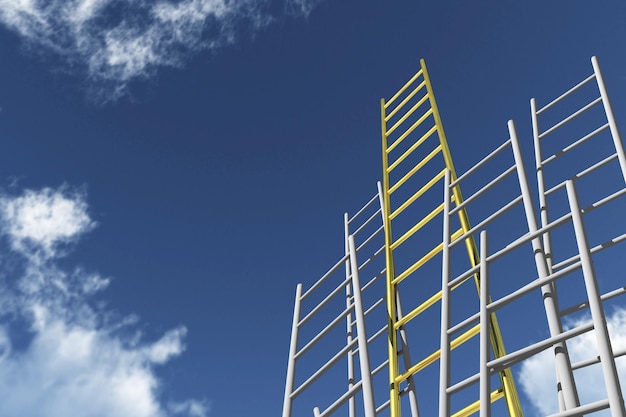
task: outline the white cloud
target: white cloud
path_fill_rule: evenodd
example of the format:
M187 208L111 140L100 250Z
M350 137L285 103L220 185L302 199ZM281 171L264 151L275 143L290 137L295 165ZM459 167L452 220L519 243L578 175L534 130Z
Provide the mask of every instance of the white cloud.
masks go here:
M13 249L26 254L34 252L47 258L59 256L58 250L60 246L75 241L79 236L93 228L95 224L89 217L86 211L87 207L82 194L78 193L71 194L63 188L56 190L46 188L39 191L28 190L21 196L15 198L5 197L0 198L0 208L2 212L4 232L8 235Z
M132 317L116 318L116 313L93 306L91 296L107 287L111 281L95 273L79 268L67 273L54 264L61 245L72 244L95 224L88 215L84 194L63 188L58 189L28 190L18 197L1 196L0 224L13 252L13 262L2 263L1 276L16 276L0 282L0 398L2 415L26 417L162 417L170 416L205 417L209 414L207 403L201 399L185 399L179 402L166 401L163 397L163 385L156 373L157 368L183 353L186 328L182 326L172 329L155 341L144 341L140 332L132 330L137 318ZM30 339L24 346L25 334Z
M553 357L551 351L545 351L523 362L519 376L521 387L526 396L530 400L538 415L548 415L559 411L556 395L556 382ZM584 404L599 400L606 399L606 391L600 363L574 372L581 403ZM594 333L588 332L567 342L568 350L573 363L597 356L597 346ZM626 310L618 309L607 317L607 321L613 350L618 351L626 348ZM626 357L616 359L616 363L623 393L626 387ZM569 328L573 328L591 320L589 318L569 323ZM604 412L607 416L609 412Z
M115 99L124 94L131 81L149 76L159 67L165 66L174 67L180 66L191 54L203 49L210 49L232 43L235 39L242 24L253 32L273 21L270 11L279 2L287 13L307 16L318 0L99 0L0 0L0 23L21 36L33 51L51 52L64 58L70 68L80 67L85 70L90 80L109 99Z

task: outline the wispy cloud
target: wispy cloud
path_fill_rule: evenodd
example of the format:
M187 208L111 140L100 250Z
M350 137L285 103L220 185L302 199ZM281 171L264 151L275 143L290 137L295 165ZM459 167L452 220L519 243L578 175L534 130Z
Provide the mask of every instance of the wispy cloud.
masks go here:
M282 14L299 15L308 15L318 0L100 0L0 0L0 23L20 35L31 50L60 56L66 64L66 68L80 68L86 73L90 82L106 99L115 99L126 93L129 83L134 80L149 77L161 66L180 67L192 53L205 49L211 49L235 42L242 28L251 33L272 22L276 17L270 10L283 10Z
M173 328L156 341L145 341L133 325L137 319L133 317L122 318L93 304L92 296L107 287L111 281L99 274L78 268L71 271L62 270L56 261L85 233L95 226L89 215L84 193L62 187L57 189L28 190L18 196L0 196L0 224L11 253L5 255L0 275L5 277L0 284L0 399L3 415L30 417L42 416L59 417L163 417L168 416L207 417L208 403L202 399L184 399L178 403L161 399L161 382L155 373L155 368L166 363L183 352L186 327Z
M556 394L556 382L553 355L550 351L545 351L525 361L522 366L520 376L521 388L534 407L538 415L548 415L558 412L558 406ZM575 371L575 377L581 403L583 404L608 398L607 397L600 364L591 366ZM593 332L588 332L568 342L567 346L573 363L597 356L597 345ZM626 348L626 309L616 309L607 319L613 350L617 351ZM616 363L623 392L626 384L626 358L617 358ZM569 323L569 328L576 327L590 321L590 317Z

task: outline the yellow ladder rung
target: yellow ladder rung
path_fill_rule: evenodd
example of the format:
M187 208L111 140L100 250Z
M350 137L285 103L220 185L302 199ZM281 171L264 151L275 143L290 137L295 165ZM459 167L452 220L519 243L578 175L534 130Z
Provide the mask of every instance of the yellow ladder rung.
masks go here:
M396 384L398 384L419 372L436 361L440 358L440 350L437 350L416 364L412 366L402 374L397 376L395 379ZM480 333L480 325L479 323L452 341L449 348L452 350L459 346L468 340Z
M416 149L436 130L436 127L433 127L424 135L409 148L391 165L390 170L394 169L394 168L407 158Z
M399 137L386 149L386 153L388 154L406 138L409 134L413 132L414 129L418 127L420 121L418 120L408 129ZM420 141L428 137L438 129L436 123L429 131L420 138Z
M443 248L443 243L440 243L428 253L401 274L391 281L391 285L396 285L407 277L416 270L422 266L428 261L440 252ZM453 240L459 237L463 232L461 228L452 235L451 239Z
M420 169L435 156L442 150L442 146L439 145L428 155L406 174L393 186L389 190L389 194L392 194L399 187L405 182ZM389 168L387 171L390 172Z
M410 94L387 115L384 119L385 122L392 118L394 114L406 104L414 95L426 85L426 81L422 81ZM427 98L428 94L426 94Z
M385 109L397 99L414 81L423 73L423 69L420 69L401 89L397 91L394 95L389 101L385 103L384 107Z
M405 113L391 128L386 131L386 136L388 137L410 116L423 104L424 104L429 97L428 93L424 96ZM433 113L433 108L428 108L428 109L413 125L418 125L422 123L427 117Z
M390 249L394 250L401 244L404 242L440 213L444 210L444 203L442 203L434 209L426 216L420 221L405 233L397 240L390 245Z
M480 410L480 401L476 401L457 412L451 415L453 417L466 417ZM504 388L500 388L490 393L490 397L491 403L493 403L498 400L504 397Z
M422 195L431 188L431 187L445 176L446 168L445 168L434 177L425 185L399 207L394 212L390 214L389 218L392 220L410 205Z

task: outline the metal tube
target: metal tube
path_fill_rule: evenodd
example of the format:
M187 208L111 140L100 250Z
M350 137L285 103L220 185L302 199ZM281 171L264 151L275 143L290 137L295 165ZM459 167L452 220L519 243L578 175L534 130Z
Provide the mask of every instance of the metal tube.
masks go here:
M375 276L367 283L363 286L362 291L364 291L386 273L384 267L382 271L381 271ZM372 257L368 258L368 261L367 261L361 266L360 271L364 265L365 266L369 260L373 259L379 255L376 252ZM377 251L378 252L382 252L384 249L384 245L382 248Z
M541 145L539 138L539 128L538 115L536 109L536 103L534 98L530 100L533 131L533 136L535 159L535 165L537 176L537 181L539 196L540 216L541 226L545 227L549 222L547 209L547 205L544 167L542 163L543 158L542 154ZM550 232L545 232L542 237L545 257L549 272L552 272L552 251L551 247Z
M402 100L402 102L397 105L390 113L386 115L385 120L387 123L412 97L414 97L417 92L425 86L425 81L422 81L415 89Z
M358 343L356 339L349 344L345 346L330 359L312 375L306 380L296 389L291 393L290 397L293 399L297 397L305 389L312 383L318 379L322 375L331 367L336 364L339 360L344 355Z
M349 391L354 385L355 376L354 375L354 355L351 349L347 355L347 367L348 387ZM349 250L348 236L350 235L349 230L349 218L348 213L344 213L344 245L345 255L349 255L350 251ZM346 318L347 345L351 343L353 339L353 330L352 315L350 310ZM356 399L352 395L349 400L349 417L356 417ZM352 290L349 284L346 287L346 310L352 303ZM346 280L351 276L350 269L350 262L346 260L345 269L345 274Z
M397 208L390 216L392 220L405 210L409 206L422 195L427 191L435 184L442 179L445 173L446 169L445 167L427 183L423 186L408 199Z
M291 417L292 405L292 400L291 395L293 391L295 379L295 370L296 362L295 355L297 351L298 339L298 323L299 319L301 302L302 284L297 284L296 291L292 327L289 352L284 398L282 417Z
M602 250L624 241L626 238L626 233L612 239L608 241L595 246L590 249L591 254L594 254ZM575 255L571 257L562 261L555 265L555 267L562 267L570 264L579 260L579 255Z
M363 228L367 227L371 222L379 213L380 209L373 214L360 226L352 233L350 233L356 236Z
M591 59L601 96L606 115L608 120L613 141L615 146L624 180L626 181L626 156L620 134L613 112L600 68L597 58L594 55Z
M502 249L499 250L489 256L488 261L490 262L494 261L503 255L521 246L526 244L538 236L544 235L545 234L552 230L562 226L571 220L571 213L567 213L546 226L544 226L535 232L525 234Z
M603 302L607 300L622 294L626 293L626 287L622 287L604 294L600 297ZM582 309L588 306L588 301L586 301L564 310L560 314L564 316L569 314Z
M543 165L546 165L550 162L560 157L596 135L604 130L609 127L609 123L607 123L592 132L562 149L558 152L547 158L543 161Z
M458 177L455 181L450 184L451 188L457 185L466 178L470 175L476 171L486 163L505 149L510 143L510 138L480 161L474 165L467 171Z
M359 359L364 407L365 417L375 417L375 407L374 394L372 385L370 364L367 346L367 335L364 318L360 284L354 236L350 235L348 239L350 258L350 267L352 271L352 283L354 298L354 307L357 331L357 336L359 351Z
M375 259L384 251L385 247L383 244L371 257L370 257L362 264L360 265L359 270L360 271L368 264ZM377 279L380 276L378 275L372 279L373 280L369 282L365 285L364 284L363 290L364 290L369 286L371 282ZM385 271L385 270L384 269L379 273L384 275Z
M578 362L572 365L573 370L581 369L582 368L602 362L601 361L601 357L599 356L595 356L597 357ZM626 355L626 349L620 349L622 350L615 351L613 356L616 358Z
M295 358L297 359L301 356L320 340L324 336L333 328L343 319L349 317L354 305L350 305L336 317L322 330L315 336L304 346L296 353ZM348 344L352 341L349 339Z
M442 266L441 315L440 348L440 367L439 390L439 417L449 417L450 411L450 400L446 391L450 383L450 337L448 331L450 324L450 307L449 303L450 293L449 281L450 277L450 220L449 215L451 206L449 185L451 181L450 176L450 171L446 169L444 184L444 202Z
M346 255L341 259L332 267L308 290L301 296L301 301L308 297L311 293L315 290L330 276L335 272L348 260L348 256Z
M319 409L317 410L318 414L315 416L324 417L331 414L348 400L351 401L356 400L355 396L358 391L361 387L363 381L359 381L351 387L348 391L343 394L334 402L327 408L323 412L319 413Z
M301 326L309 320L313 316L322 308L333 298L340 293L343 288L350 282L350 278L345 280L338 286L328 295L317 305L298 323L298 326Z
M356 248L357 253L358 252L382 231L384 230L384 226L382 224L378 229L371 234L363 243Z
M399 180L395 184L389 188L389 194L391 194L395 191L425 165L440 152L444 149L442 148L441 144L434 149L425 157L409 171ZM387 171L391 171L388 168Z
M488 366L490 355L490 343L489 339L490 327L490 314L487 308L489 301L489 287L490 283L489 270L487 261L488 251L487 231L482 231L480 235L480 275L481 279L480 294L480 393L479 397L480 401L480 417L490 417L491 413L491 403L490 398L491 386L490 382L491 378Z
M463 329L468 326L473 324L478 321L479 321L480 317L480 312L478 312L465 319L452 327L448 329L448 334L451 335Z
M617 154L615 153L600 161L578 173L574 175L571 179L579 179L583 177L596 169L605 165L617 158ZM564 181L554 186L545 192L546 195L550 195L557 190L565 186L565 181Z
M401 88L401 89L397 91L391 99L386 103L385 103L384 99L381 99L382 107L383 111L384 110L396 100L420 75L422 75L423 70L421 69ZM381 113L384 114L384 112Z
M455 288L465 282L479 271L479 265L476 265L452 280L449 284L450 288Z
M564 403L567 409L576 407L580 405L567 347L563 341L554 346L557 380L563 392ZM518 170L518 177L522 194L529 233L532 234L539 229L533 206L532 198L528 184L516 130L513 120L509 120L508 127L515 159ZM550 335L555 336L563 332L562 325L560 321L557 293L555 283L551 282L541 287L544 304ZM534 99L531 102L533 121L533 128L536 150L536 161L538 161L538 179L540 174L540 197L542 208L542 226L544 217L547 224L547 210L544 192L545 188L543 182L543 168L540 163L541 157L537 118ZM549 240L543 244L538 237L531 240L538 275L540 280L549 276L552 271L543 246L549 247ZM544 237L548 236L547 232Z
M544 111L551 107L558 102L583 86L593 79L595 76L595 74L593 74L587 78L554 100L539 110L538 109L537 114L541 114Z
M591 403L587 404L565 412L556 413L547 417L576 417L595 412L600 410L605 409L609 406L609 400L601 400Z
M404 325L398 327L399 332L403 361L405 369L408 369L412 364L406 332ZM417 396L415 390L415 385L413 375L410 375L407 380L407 386L409 397L409 403L412 417L419 417L419 412L417 400ZM400 300L400 296L397 286L396 288L396 304L399 323L403 317L403 313Z
M451 215L455 214L455 213L461 209L469 203L477 198L497 184L513 172L515 171L516 166L511 166L506 170L499 175L469 197L465 199L462 203L456 205L456 207L451 211Z
M555 282L556 280L564 277L579 268L580 268L580 263L578 262L556 272L544 278L539 278L508 294L490 304L489 308L492 312L503 307L522 296L548 284Z
M594 100L588 104L566 118L561 121L539 135L539 139L541 139L572 120L581 114L595 105L602 101L602 97L598 97L598 98Z
M480 373L477 373L449 387L446 391L448 395L451 395L458 392L459 391L470 386L470 385L474 384L480 380Z
M583 276L589 301L589 306L595 330L596 339L601 360L602 369L610 406L612 417L624 417L626 413L615 363L603 307L597 282L592 258L589 249L587 237L574 182L570 180L566 185L568 199L572 213L576 240L581 259Z
M593 323L587 323L559 334L557 335L525 347L501 357L488 362L487 365L493 372L497 372L501 369L507 368L540 352L547 349L556 344L561 343L568 339L575 337L588 331L593 329Z
M378 195L374 195L355 215L351 218L348 220L348 224L349 224L353 221L365 211L372 203L378 199Z
M581 210L583 214L586 214L595 209L621 196L626 194L626 188L624 188L602 199L597 201L591 205L586 207L582 209Z
M502 214L506 212L511 209L520 202L523 198L522 196L518 196L502 207L485 219L479 223L474 226L453 242L451 244L452 247L463 241L473 235L478 230L485 227L489 223L497 218Z

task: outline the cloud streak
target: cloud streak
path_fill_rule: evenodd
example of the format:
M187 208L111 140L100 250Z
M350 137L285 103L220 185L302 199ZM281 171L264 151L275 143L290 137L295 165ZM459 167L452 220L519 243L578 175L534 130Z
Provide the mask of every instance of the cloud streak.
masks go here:
M129 84L135 80L150 77L160 67L181 67L191 54L201 50L217 48L235 42L243 28L252 33L276 20L271 10L282 9L284 13L295 15L308 15L318 0L268 0L22 0L0 0L0 23L20 36L30 50L62 57L66 70L80 68L86 74L91 85L98 89L103 99L116 99L127 93Z
M0 276L7 277L0 282L0 401L4 415L66 417L163 417L167 416L206 417L210 408L204 399L184 399L178 402L164 401L162 397L162 384L155 370L183 353L186 329L183 325L170 330L154 341L146 341L134 327L137 319L133 317L120 318L115 313L93 304L92 297L109 285L110 280L98 274L78 268L68 272L58 266L56 260L65 254L69 248L96 225L89 215L84 193L63 187L56 189L28 190L18 196L0 196L0 225L10 253L5 254Z

